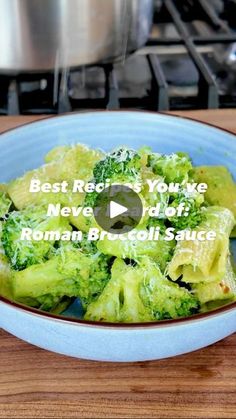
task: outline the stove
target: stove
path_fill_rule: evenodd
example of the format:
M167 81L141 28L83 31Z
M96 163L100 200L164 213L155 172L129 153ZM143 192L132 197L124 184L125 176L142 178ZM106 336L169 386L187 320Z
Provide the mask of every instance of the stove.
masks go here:
M124 58L121 63L89 66L45 73L12 75L6 74L0 74L0 115L35 114L55 114L80 110L97 109L139 109L156 111L236 107L236 0L156 0L153 27L150 37L146 45L134 54Z

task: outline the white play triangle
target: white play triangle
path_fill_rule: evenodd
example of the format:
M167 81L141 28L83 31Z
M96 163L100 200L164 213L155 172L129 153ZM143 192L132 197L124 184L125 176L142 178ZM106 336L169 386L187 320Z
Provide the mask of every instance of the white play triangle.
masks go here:
M109 214L110 218L112 219L128 211L128 208L113 201L110 201Z

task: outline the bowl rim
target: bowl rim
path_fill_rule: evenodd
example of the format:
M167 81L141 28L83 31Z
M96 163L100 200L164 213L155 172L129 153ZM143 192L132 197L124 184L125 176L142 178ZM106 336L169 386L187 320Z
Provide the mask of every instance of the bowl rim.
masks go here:
M76 326L108 329L116 329L120 330L123 329L128 330L133 329L137 330L151 328L162 328L179 326L186 324L193 323L206 320L210 318L220 317L220 315L225 313L236 312L236 301L227 304L207 312L202 313L198 313L191 316L150 322L124 323L90 321L72 317L66 316L61 315L43 311L42 310L24 305L0 296L0 305L2 303L9 306L15 310L20 311L26 314L38 317L47 319L52 321L61 322L65 324L78 325Z
M115 114L124 113L129 114L127 113L134 114L145 114L158 115L166 117L182 119L185 121L189 121L194 123L198 125L205 125L209 127L223 132L235 137L236 139L236 134L229 129L221 127L219 127L212 123L195 119L192 117L171 113L175 111L158 111L138 109L129 109L123 108L121 109L108 110L98 109L92 109L84 111L63 112L59 114L41 115L21 115L26 117L29 116L33 117L34 116L39 117L39 119L33 120L26 122L19 124L21 125L13 126L12 128L8 128L0 132L0 138L9 132L14 131L20 129L29 125L36 124L48 120L55 119L63 117L69 117L74 115L81 116L88 114ZM218 110L224 110L222 109L215 109Z
M202 321L214 317L219 316L224 313L234 312L236 309L236 301L234 301L207 312L201 313L186 317L182 317L174 319L169 319L151 322L124 323L104 322L90 321L46 312L36 308L30 307L25 305L0 296L0 304L3 303L14 309L19 310L33 316L42 317L46 319L52 320L66 324L72 324L86 327L86 326L98 328L110 328L119 330L124 329L128 330L133 329L137 330L145 328L161 328L179 326L191 322ZM36 124L48 120L67 116L99 113L103 114L118 113L139 113L156 115L160 115L172 118L179 118L184 120L188 120L194 123L208 126L233 136L236 138L236 134L229 130L221 127L218 127L211 123L199 121L185 116L175 114L171 114L167 112L162 112L139 110L120 109L116 110L109 110L109 112L105 110L96 109L83 112L77 111L69 113L64 113L57 115L47 115L37 120L29 121L18 126L6 129L0 133L0 139L1 141L1 136L10 132L32 124Z

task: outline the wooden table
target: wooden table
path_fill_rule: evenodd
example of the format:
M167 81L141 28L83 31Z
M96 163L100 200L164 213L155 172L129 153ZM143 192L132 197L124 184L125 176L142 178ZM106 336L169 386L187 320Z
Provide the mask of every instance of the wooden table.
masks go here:
M151 418L236 418L236 334L212 346L193 353L162 361L121 364L93 362L73 359L47 352L27 344L0 330L0 418ZM179 112L184 116L212 123L232 131L236 133L236 110ZM0 131L19 125L37 118L21 116L17 117L0 117Z

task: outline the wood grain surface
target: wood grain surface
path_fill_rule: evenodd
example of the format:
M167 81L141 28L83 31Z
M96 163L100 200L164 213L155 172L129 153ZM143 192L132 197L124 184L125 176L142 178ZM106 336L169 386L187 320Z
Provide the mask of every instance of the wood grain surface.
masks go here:
M93 362L74 359L44 351L27 344L0 330L0 418L7 418L236 418L236 334L209 347L193 353L161 361L122 364ZM230 130L236 133L236 110L227 110L180 112L183 116L193 118L214 124ZM0 117L0 132L38 118L21 116L19 117Z

